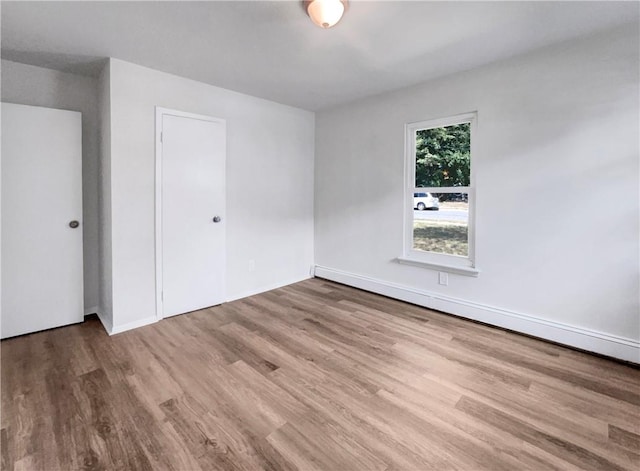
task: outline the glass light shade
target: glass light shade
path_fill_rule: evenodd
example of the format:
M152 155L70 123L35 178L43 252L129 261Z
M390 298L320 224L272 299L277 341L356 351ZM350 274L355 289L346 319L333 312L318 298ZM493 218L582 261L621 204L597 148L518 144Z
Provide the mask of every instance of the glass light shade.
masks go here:
M341 0L313 0L308 4L307 11L312 21L317 25L323 28L329 28L336 24L341 18L344 12L345 7Z

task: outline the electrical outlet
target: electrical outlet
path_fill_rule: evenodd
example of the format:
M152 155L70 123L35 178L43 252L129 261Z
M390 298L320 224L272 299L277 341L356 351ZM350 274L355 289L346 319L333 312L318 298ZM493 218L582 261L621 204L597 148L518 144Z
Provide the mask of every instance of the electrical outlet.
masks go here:
M448 286L448 273L446 272L439 272L439 284L444 286Z
M248 264L248 270L249 272L253 272L255 269L255 260L251 259Z

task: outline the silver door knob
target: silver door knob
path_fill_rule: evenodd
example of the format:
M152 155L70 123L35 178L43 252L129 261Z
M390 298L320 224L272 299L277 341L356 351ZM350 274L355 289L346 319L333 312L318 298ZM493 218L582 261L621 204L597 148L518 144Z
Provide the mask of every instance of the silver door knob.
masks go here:
M221 217L217 216L216 215L213 219L214 224L215 223L219 223L221 221Z
M69 227L73 229L79 227L79 222L77 220L73 220L69 222Z

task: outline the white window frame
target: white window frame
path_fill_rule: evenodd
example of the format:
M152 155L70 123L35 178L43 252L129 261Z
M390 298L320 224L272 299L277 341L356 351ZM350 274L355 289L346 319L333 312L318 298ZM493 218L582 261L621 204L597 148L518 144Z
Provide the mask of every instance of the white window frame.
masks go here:
M477 276L479 272L476 266L475 235L475 208L476 204L474 166L477 158L476 143L477 111L453 116L405 124L405 195L404 228L404 246L403 255L397 259L399 263L444 271L471 276ZM414 193L468 193L469 212L468 219L468 256L462 256L417 250L413 249L414 199ZM460 187L415 187L416 157L416 133L421 130L450 126L465 123L470 123L470 186Z

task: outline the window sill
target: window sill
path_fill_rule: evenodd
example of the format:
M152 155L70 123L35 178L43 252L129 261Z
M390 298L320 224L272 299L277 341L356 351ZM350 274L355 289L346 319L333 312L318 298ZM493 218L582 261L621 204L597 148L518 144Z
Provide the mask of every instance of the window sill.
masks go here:
M400 264L432 269L465 276L477 277L480 272L477 268L460 266L456 266L433 262L429 262L403 257L399 257L395 260Z

